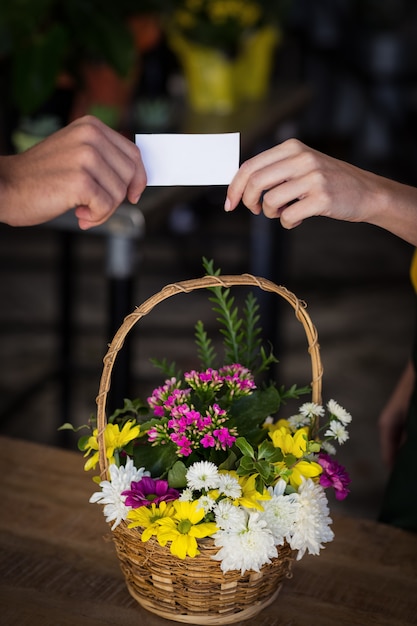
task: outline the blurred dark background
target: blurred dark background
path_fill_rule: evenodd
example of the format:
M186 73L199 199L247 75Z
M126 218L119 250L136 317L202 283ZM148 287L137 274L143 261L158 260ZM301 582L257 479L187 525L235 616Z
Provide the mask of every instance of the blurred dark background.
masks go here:
M130 269L127 274L113 274L108 261L117 239L110 230L82 233L65 224L15 229L0 224L0 433L56 445L75 446L74 439L56 431L65 420L81 425L94 413L102 360L116 326L131 309L170 282L203 275L201 256L212 258L225 275L258 270L260 263L251 236L273 248L262 274L284 284L306 302L319 333L324 369L324 397L334 398L353 414L351 437L341 456L353 478L352 495L343 507L346 512L375 518L387 473L379 457L377 419L408 356L413 333L414 301L408 274L412 247L389 234L368 225L338 223L315 217L290 233L261 217L255 219L242 207L232 215L223 213L225 188L216 188L165 202L139 215L128 238ZM71 2L4 0L0 12L0 147L2 155L21 150L85 112L92 112L133 140L134 132L175 132L186 115L198 119L203 131L212 132L213 119L234 120L235 111L195 114L187 99L187 87L182 66L167 37L171 2L99 2ZM412 185L417 185L417 20L414 0L294 0L278 4L281 38L275 49L268 96L304 87L309 97L251 145L245 158L292 136L315 148L365 168ZM148 359L153 356L175 360L182 368L194 363L193 325L208 314L206 295L193 294L163 305L142 321L126 347L129 370L122 373L123 382L135 395L144 394L160 381ZM277 340L279 382L304 384L309 381L309 366L305 340L287 308L266 302L265 317ZM105 61L120 78L101 100L91 100L78 61L85 56L94 63L96 77ZM45 45L32 49L27 43L37 27ZM139 18L139 36L132 49L130 36L133 17ZM43 22L41 17L46 10L52 11ZM70 55L63 44L70 40ZM133 79L126 90L126 75ZM105 59L99 55L104 41Z

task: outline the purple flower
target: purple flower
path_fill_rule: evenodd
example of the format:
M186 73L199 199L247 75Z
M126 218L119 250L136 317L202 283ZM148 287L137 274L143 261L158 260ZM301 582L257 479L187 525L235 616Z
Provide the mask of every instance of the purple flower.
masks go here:
M131 489L123 491L122 494L126 496L125 505L134 508L138 508L141 506L146 506L152 503L157 504L163 501L172 501L178 499L179 493L176 489L170 488L167 480L153 479L148 477L144 477L139 481L131 483Z
M342 500L346 498L349 492L348 486L351 481L349 476L345 468L327 454L323 453L320 453L318 459L319 464L323 467L323 471L320 477L320 484L324 487L333 487L335 491L336 500Z

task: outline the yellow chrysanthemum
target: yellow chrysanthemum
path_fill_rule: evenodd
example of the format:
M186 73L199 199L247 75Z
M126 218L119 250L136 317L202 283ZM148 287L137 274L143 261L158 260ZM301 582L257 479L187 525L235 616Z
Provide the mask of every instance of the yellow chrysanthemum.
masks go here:
M274 446L282 451L284 455L287 454L291 454L297 458L301 458L307 451L308 437L308 427L299 428L293 435L285 426L282 426L269 433L271 439Z
M242 489L242 494L240 498L234 500L234 504L243 506L247 508L252 508L263 511L263 508L259 501L263 501L271 499L271 496L265 488L262 494L256 490L256 476L255 474L248 476L237 476L237 473L236 476Z
M114 455L116 450L123 448L129 442L139 436L140 426L133 421L126 421L121 430L117 424L107 424L105 428L104 435L106 454L110 464L115 463ZM88 471L95 468L99 460L98 445L98 429L95 429L89 438L84 448L85 452L84 457L91 455L85 464L84 469Z
M265 422L264 424L264 428L270 432L273 432L281 428L285 428L289 434L291 431L290 426L288 420L284 419L281 419L276 422Z
M199 553L197 539L209 536L215 533L218 529L215 523L211 522L202 522L205 514L203 508L199 508L198 501L187 502L178 500L173 502L173 507L175 511L173 517L165 517L159 520L156 531L157 539L161 546L165 546L170 540L170 553L184 560L187 556L194 557Z
M303 481L303 479L310 478L315 479L322 473L323 469L321 465L313 461L309 462L310 461L301 460L293 466L291 474L289 478L289 482L291 486L298 490L299 487Z
M307 460L303 458L308 452L309 438L308 440L309 430L307 427L300 428L293 435L286 424L282 424L276 429L268 433L274 446L280 449L284 455L291 455L293 459L298 459L290 465L286 465L285 460L276 464L279 475L285 479L296 489L300 486L304 478L316 478L322 473L322 466L314 461Z
M152 536L157 534L158 524L164 518L173 516L175 512L174 508L171 503L167 503L163 501L158 505L152 504L149 506L143 506L130 510L126 517L131 520L128 526L129 528L140 527L144 528L141 539L144 542L148 541Z

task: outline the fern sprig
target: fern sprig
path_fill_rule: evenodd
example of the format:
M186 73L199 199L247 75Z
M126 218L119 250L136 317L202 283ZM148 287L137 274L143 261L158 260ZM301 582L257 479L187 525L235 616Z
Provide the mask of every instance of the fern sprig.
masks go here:
M208 298L214 304L213 311L220 316L216 318L221 326L219 332L224 336L225 363L238 363L240 355L240 346L244 338L244 334L242 328L242 319L239 318L238 308L234 306L235 298L230 295L230 289L224 289L220 287L209 288L214 293L214 297Z
M205 331L203 322L200 319L195 326L195 340L197 347L197 351L199 359L203 369L207 369L215 366L217 360L217 356L212 340L208 336L206 331Z
M150 360L153 366L161 371L166 378L172 378L174 377L178 379L182 378L182 371L177 369L177 366L175 362L169 363L165 357L161 360L155 358L151 358Z
M269 369L272 364L278 362L271 349L268 355L262 344L259 309L258 301L252 292L247 295L242 317L239 317L238 307L235 306L235 298L230 294L230 290L219 286L208 289L214 295L208 299L214 304L213 311L218 314L217 321L220 325L219 332L224 338L225 364L238 363L245 365L256 375ZM220 274L220 270L214 270L213 262L203 258L203 265L208 275L216 276Z

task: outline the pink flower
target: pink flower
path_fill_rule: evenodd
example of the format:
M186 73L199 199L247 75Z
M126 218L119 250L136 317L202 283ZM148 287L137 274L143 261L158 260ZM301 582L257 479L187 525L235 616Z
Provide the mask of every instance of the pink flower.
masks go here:
M215 447L216 443L215 439L211 433L206 433L202 438L200 442L204 448L213 447Z
M227 447L231 447L235 441L236 437L230 434L230 432L228 428L224 427L220 428L213 431L213 435L218 438L222 448L224 449Z
M191 441L184 435L177 433L172 433L170 436L171 440L177 445L179 449L178 454L182 456L188 456L192 453L191 446Z
M319 464L323 467L323 471L320 477L320 483L324 488L333 487L335 491L336 500L342 500L346 498L349 492L348 486L351 481L349 476L345 468L327 454L323 453L320 453L318 459Z

